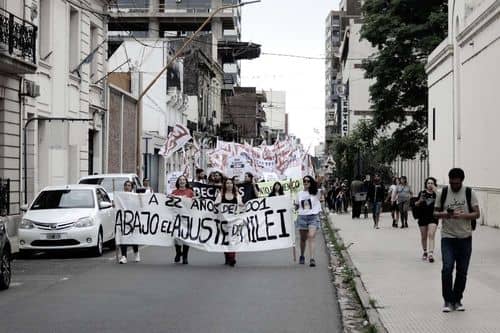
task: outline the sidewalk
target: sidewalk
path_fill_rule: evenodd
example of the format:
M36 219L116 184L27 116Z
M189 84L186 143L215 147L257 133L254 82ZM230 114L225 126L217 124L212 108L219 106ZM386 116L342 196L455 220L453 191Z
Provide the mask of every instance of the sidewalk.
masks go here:
M409 229L396 229L391 226L392 222L390 214L381 214L380 229L373 229L372 218L352 220L350 214L337 215L330 214L329 219L333 227L337 228L346 246L353 244L347 249L371 298L375 300L383 324L389 332L402 333L416 332L463 333L487 333L500 332L500 230L489 227L479 226L473 235L473 251L463 303L466 308L465 312L442 313L441 278L440 226L436 235L435 263L421 261L422 252L420 242L420 235L417 223L409 216Z

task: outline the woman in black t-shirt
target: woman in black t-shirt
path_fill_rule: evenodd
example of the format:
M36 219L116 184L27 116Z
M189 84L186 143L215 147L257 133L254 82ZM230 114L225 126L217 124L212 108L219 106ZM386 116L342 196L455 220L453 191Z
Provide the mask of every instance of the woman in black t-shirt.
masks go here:
M438 220L433 215L437 189L436 186L436 178L430 177L425 180L425 190L421 191L415 204L420 211L418 222L421 234L421 242L423 250L422 260L429 260L430 263L434 262L433 254L435 241L435 235L438 224Z

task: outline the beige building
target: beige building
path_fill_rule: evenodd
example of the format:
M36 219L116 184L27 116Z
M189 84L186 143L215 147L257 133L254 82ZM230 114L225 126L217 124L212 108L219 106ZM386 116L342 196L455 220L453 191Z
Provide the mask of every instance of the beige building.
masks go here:
M105 82L102 78L106 75L105 59L106 49L105 45L106 27L104 20L105 1L95 0L88 0L76 5L63 0L39 0L38 7L39 32L37 47L38 72L24 77L39 86L40 95L35 98L26 98L24 115L26 130L26 162L25 179L27 192L25 199L29 203L37 192L45 186L75 183L80 177L104 170L106 106Z
M15 1L0 1L0 219L6 219L13 220L19 218L20 206L23 200L22 194L23 188L22 181L22 127L24 123L24 108L27 100L32 100L31 96L37 96L37 91L33 82L29 82L24 79L24 74L31 74L36 72L38 59L37 52L37 36L38 22L36 10L37 3L26 2L26 8L21 1ZM12 235L13 228L9 226L9 229L9 235Z
M497 171L500 164L500 150L495 146L500 139L498 128L500 121L499 107L500 103L500 0L449 0L449 35L429 56L427 67L429 91L429 140L430 174L436 177L441 185L447 183L447 173L451 167L462 167L466 174L465 183L475 188L479 194L481 203L482 217L487 225L500 225L500 176Z

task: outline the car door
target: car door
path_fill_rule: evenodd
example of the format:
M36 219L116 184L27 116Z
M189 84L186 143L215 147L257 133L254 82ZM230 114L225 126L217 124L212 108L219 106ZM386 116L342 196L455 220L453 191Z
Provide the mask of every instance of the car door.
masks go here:
M112 207L103 209L100 208L102 202L108 202L111 206L111 201L108 195L103 189L97 188L96 191L97 199L99 207L98 214L103 230L103 238L105 242L113 238L114 236L113 219L114 215L113 213L114 211Z

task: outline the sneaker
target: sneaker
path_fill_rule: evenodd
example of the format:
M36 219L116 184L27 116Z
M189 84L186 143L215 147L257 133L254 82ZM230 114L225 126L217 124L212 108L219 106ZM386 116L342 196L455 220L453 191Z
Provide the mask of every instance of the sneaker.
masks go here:
M435 261L432 254L430 254L428 258L429 262L432 263Z
M465 311L465 308L461 302L456 302L454 305L456 311Z
M119 261L119 264L126 264L127 262L127 258L124 256L122 256Z
M429 258L428 257L427 252L424 252L422 256L422 260L425 261Z
M315 259L312 259L311 257L310 261L310 265L308 266L312 267L315 267L316 266Z
M452 304L449 302L445 302L443 308L442 307L442 312L447 313L451 312L452 310Z
M305 262L305 257L304 256L300 256L299 259L299 264L304 264Z
M135 253L134 261L136 262L140 262L141 261L140 254L138 251L137 253Z

